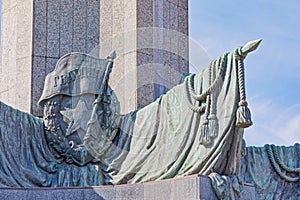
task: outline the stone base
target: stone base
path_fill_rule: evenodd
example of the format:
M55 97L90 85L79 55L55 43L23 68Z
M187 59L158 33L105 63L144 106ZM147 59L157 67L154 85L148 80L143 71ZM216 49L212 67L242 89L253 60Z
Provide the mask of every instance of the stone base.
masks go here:
M56 188L0 188L0 199L17 200L21 199L32 200L36 199L51 200L58 200L65 199L80 200L84 199L91 200L133 200L131 199L140 200L144 199L151 200L163 200L167 199L180 200L187 199L192 200L196 199L215 200L217 199L211 186L209 177L204 176L193 175L185 177L152 182L136 184L130 184L111 186L80 187ZM249 185L245 185L244 190L241 195L240 199L247 200L255 199L255 190L253 186Z

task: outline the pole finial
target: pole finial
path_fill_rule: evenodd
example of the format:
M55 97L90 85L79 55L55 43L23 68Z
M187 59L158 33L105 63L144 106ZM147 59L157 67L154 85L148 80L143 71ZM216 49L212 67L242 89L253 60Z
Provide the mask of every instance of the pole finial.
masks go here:
M116 53L117 52L113 51L111 53L107 58L107 59L114 60L116 57Z
M258 40L254 40L249 42L245 45L242 47L241 51L243 54L247 54L257 49L257 48L261 42L263 40L259 39Z

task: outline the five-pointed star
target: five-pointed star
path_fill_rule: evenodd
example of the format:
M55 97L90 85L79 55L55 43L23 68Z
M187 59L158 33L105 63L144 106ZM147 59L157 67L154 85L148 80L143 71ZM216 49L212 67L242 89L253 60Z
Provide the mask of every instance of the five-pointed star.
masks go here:
M84 131L88 130L87 129L87 124L91 116L92 110L88 110L84 101L80 99L77 104L75 108L73 109L66 108L66 110L60 112L67 120L70 123L69 127L67 131L67 135L69 135L80 129Z

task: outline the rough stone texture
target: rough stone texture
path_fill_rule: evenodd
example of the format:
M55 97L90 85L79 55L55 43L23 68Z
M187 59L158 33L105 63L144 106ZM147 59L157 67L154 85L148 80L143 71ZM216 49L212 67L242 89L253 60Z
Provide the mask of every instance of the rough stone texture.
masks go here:
M53 1L47 1L47 14L46 18L47 22L47 40L46 38L47 44L47 48L45 54L46 52L47 57L53 57L58 58L60 54L59 48L60 34L60 18L59 14L60 10L60 6L59 3L53 3ZM37 20L43 20L42 15L41 17L37 16L35 17L39 19ZM39 42L43 42L41 41L37 41L34 45ZM35 45L34 48L35 50Z
M86 45L87 41L85 39L87 35L87 25L87 16L86 18L87 13L87 9L83 9L87 7L87 2L85 1L80 0L76 0L74 1L73 22L73 27L74 25L73 34L73 51L80 52L84 52L86 49Z
M210 184L210 179L205 176L192 175L185 177L145 183L139 184L130 184L111 186L84 187L66 188L4 188L0 189L0 199L17 199L32 200L39 199L48 200L71 199L77 200L82 199L93 200L125 200L129 199L136 200L166 200L164 199L177 200L187 199L194 200L200 199L211 200L217 200ZM255 192L254 187L246 184L240 199L249 200L255 199Z
M130 184L126 185L121 185L115 186L116 190L116 199L119 200L129 200L127 199L135 200L144 199L144 185L142 184Z
M114 1L100 1L100 7L101 11L100 28L100 53L101 57L107 56L112 50L116 50L118 56L115 63L111 76L110 84L115 91L121 103L121 112L126 113L137 108L143 107L154 101L157 98L175 85L178 84L182 73L188 71L188 1L184 0L164 0L160 1L154 0L133 0L125 1L116 0ZM123 84L119 84L121 79ZM184 44L179 41L185 41ZM169 56L173 53L173 57ZM181 60L185 60L184 64Z
M116 199L116 191L115 187L111 186L107 187L108 186L105 186L101 187L94 187L90 189L85 189L84 192L84 197L87 199L92 200L96 200L113 199L111 200Z
M174 180L173 191L173 195L175 199L175 197L178 199L198 199L199 194L199 190L193 188L198 188L199 186L199 177L197 176L189 176L187 177L178 178L175 182Z
M91 55L95 56L99 56L99 49L100 29L100 4L98 0L88 0L86 4L87 7L86 12L86 27L87 25L86 34L86 38L87 36L86 43L86 52L87 52Z
M46 56L47 48L47 14L50 15L47 12L47 0L35 0L34 3L34 8L36 16L33 20L33 32L35 33L33 36L33 42L35 45L33 49L33 54L37 56ZM51 22L52 21L48 20L48 27L51 27Z
M68 199L79 200L86 199L88 198L84 198L84 189L78 188L74 189L76 188L51 188L43 189L35 188L33 189L28 189L27 192L27 199L36 200L42 199L45 200L57 200Z
M0 85L0 100L13 106L13 107L17 107L21 110L26 111L30 110L30 107L28 95L30 95L31 79L30 73L31 71L31 60L29 59L31 55L32 37L31 39L32 23L33 4L32 0L27 0L23 1L2 1L2 35L1 33L2 41L1 51L2 55L1 57L0 78L1 76Z
M1 189L0 192L0 199L11 200L29 199L30 199L32 198L28 198L28 190L24 189Z
M86 53L90 53L95 56L99 56L99 50L98 46L99 42L100 26L100 4L98 0L81 1L77 0L50 1L42 0L28 0L20 1L2 0L2 36L1 62L0 73L1 77L0 84L0 100L12 106L24 111L40 116L43 111L36 104L41 94L43 87L45 75L53 70L58 59L65 54L74 51L80 51Z
M43 87L40 87L44 85L44 84L46 73L46 57L42 56L33 56L32 59L32 71L34 72L32 75L32 85L34 86L36 86L31 88L31 101L33 102L37 102L39 99L39 95L42 93ZM38 104L33 104L31 110L35 112L36 115L41 116L43 115L43 111L42 108L39 107Z
M150 199L154 200L159 198L158 197L161 199L173 199L174 195L173 190L173 182L165 181L158 181L156 182L145 183L144 186L144 195L145 199Z
M11 99L8 101L11 102L14 98L15 102L15 107L19 108L22 110L30 109L30 101L25 101L31 98L31 85L29 84L24 84L26 83L30 83L31 81L30 67L32 63L32 59L29 55L28 57L22 58L16 60L16 66L20 66L22 67L17 69L15 75L11 74L11 76L4 76L5 78L3 79L10 79L10 82L12 76L16 77L17 81L13 83L16 91L18 93L12 93L12 91L9 91L11 95Z
M0 74L5 74L5 78L1 78L0 100L19 109L38 115L42 112L40 108L36 106L36 101L40 97L43 85L43 77L53 69L56 63L52 62L70 51L79 51L98 56L100 51L101 57L106 57L113 50L117 51L118 56L115 62L115 67L111 75L110 83L120 99L123 113L146 105L150 103L173 86L177 84L180 79L180 73L188 71L188 46L187 39L178 39L178 33L183 33L183 38L187 38L188 32L188 19L187 0L162 1L150 0L141 1L131 0L125 2L120 0L108 1L89 0L91 1L68 0L58 1L34 0L19 1L3 0L2 48L1 67ZM30 98L16 98L16 94L24 92L18 89L25 86ZM15 74L26 68L25 79L17 80ZM17 60L32 57L24 66L17 66ZM166 30L158 31L152 28L159 27ZM175 31L175 35L170 34L170 30ZM99 40L101 40L101 47L99 50ZM170 52L175 55L170 58ZM181 59L186 60L184 64ZM38 63L38 59L43 61Z
M146 183L144 185L144 199L154 200L159 199L171 199L175 200L188 199L199 199L199 192L198 188L199 182L199 177L196 175L192 176L190 176L181 178L158 181Z

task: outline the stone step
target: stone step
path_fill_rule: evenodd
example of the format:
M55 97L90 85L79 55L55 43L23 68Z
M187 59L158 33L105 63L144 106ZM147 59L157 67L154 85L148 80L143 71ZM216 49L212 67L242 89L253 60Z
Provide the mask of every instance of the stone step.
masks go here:
M129 184L110 186L79 187L53 188L0 188L0 199L17 200L21 199L26 200L42 199L45 200L59 200L64 199L81 200L85 199L90 200L144 200L194 200L198 199L205 200L216 200L217 198L211 186L211 180L206 176L193 175L184 177L136 184ZM255 191L254 187L246 183L244 189L239 199L247 200L251 200L255 199Z

